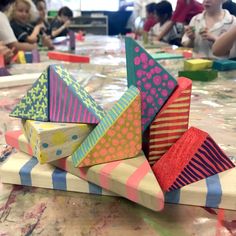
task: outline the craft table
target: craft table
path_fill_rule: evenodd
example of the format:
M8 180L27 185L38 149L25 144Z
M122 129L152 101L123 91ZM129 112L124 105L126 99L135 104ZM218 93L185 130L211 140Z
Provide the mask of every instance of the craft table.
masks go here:
M116 197L100 196L77 193L9 185L0 183L0 235L74 235L91 236L123 235L130 236L143 235L174 236L179 235L183 236L192 235L236 235L236 211L208 209L198 207L170 204L166 204L163 212L154 212L122 198ZM219 78L211 82L193 82L193 87L190 118L190 124L207 131L230 157L236 163L236 97L235 92L236 86L235 71L219 73ZM96 45L101 48L101 52L93 52L92 62L101 65L72 64L66 63L65 65L69 70L104 109L109 109L121 96L126 86L126 77L125 60L123 52L116 55L116 49L111 54L111 50L117 48L117 52L123 48L121 40L106 37L101 41L102 37L94 39L90 38L86 48L86 39L84 43L84 52L92 50L94 46L89 49L89 45ZM0 89L0 148L5 144L4 137L5 130L19 129L20 123L18 119L9 118L8 114L31 85ZM50 62L46 61L38 64L16 65L10 66L9 71L13 74L42 72ZM169 72L176 76L179 70L183 68L183 60L161 60L162 65L169 69ZM116 63L107 64L109 57L116 58ZM105 45L112 45L106 53L104 51ZM83 43L80 44L81 50L83 50Z

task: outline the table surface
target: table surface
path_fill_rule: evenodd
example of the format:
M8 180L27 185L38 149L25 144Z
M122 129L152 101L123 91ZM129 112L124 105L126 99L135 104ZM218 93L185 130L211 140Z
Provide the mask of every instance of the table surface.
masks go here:
M123 235L131 236L142 235L164 235L182 235L236 235L236 212L226 210L217 215L218 210L199 207L166 204L164 211L157 213L122 198L102 196L42 189L37 188L7 185L0 182L0 235L80 235L85 236L90 235L94 236ZM64 63L65 66L105 110L109 109L120 98L127 87L123 39L104 37L99 37L91 37L78 44L76 53L83 54L91 53L91 62L98 65L83 65ZM218 79L207 83L194 81L191 104L190 125L206 130L212 136L233 161L236 161L236 96L235 92L236 86L236 71L219 73ZM12 87L0 90L0 144L2 148L5 143L4 138L5 131L20 128L19 120L8 116L9 112L25 93L30 86ZM46 54L42 52L42 58L45 57L44 62L31 65L11 65L9 71L14 74L42 72L51 62L46 59ZM167 68L172 75L176 76L179 70L183 69L183 60L166 60L159 62ZM57 49L66 50L67 46L61 44Z

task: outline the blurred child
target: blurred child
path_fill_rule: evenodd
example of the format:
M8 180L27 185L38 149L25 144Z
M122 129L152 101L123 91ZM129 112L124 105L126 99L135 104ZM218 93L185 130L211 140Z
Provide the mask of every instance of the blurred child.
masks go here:
M215 56L221 56L225 57L236 58L236 26L233 26L230 30L221 35L215 42L212 49Z
M160 35L165 28L167 24L171 21L172 13L172 5L167 1L162 1L156 4L156 14L158 22L158 23L153 26L150 32L149 38L151 42L157 41L158 36ZM180 45L182 37L184 31L183 24L177 23L172 26L172 27L168 33L160 40L162 41L171 44Z
M193 47L195 52L205 57L212 58L214 57L212 50L212 46L216 39L223 33L229 30L232 26L232 25L236 24L236 18L230 14L227 10L222 9L222 4L224 0L204 0L203 3L205 9L203 13L199 14L192 19L188 27L186 27L186 31L182 41L183 46L189 47Z
M34 3L38 11L39 15L38 23L43 23L43 29L46 34L50 36L51 36L51 31L50 24L48 22L46 17L47 13L46 3L45 0L33 0Z
M171 19L160 34L159 35L157 39L160 40L172 29L173 25L177 23L188 24L192 18L194 16L202 12L203 11L203 7L202 4L195 0L177 0L177 3L176 8L173 14Z
M144 22L143 30L146 32L149 32L152 27L157 23L156 10L156 3L152 2L154 3L151 3L147 5L146 6L146 18Z
M31 3L27 0L16 0L15 4L13 7L11 15L11 26L18 40L18 41L32 43L32 44L37 43L42 44L39 46L45 46L49 48L53 47L52 46L52 42L51 44L50 39L46 34L43 33L43 27L44 27L43 23L39 23L35 26L34 26L29 23L31 18L30 12L31 8Z
M70 8L66 7L62 7L58 12L58 13L57 17L53 20L51 24L52 36L53 38L61 36L66 36L68 33L68 27L71 23L71 19L73 18L73 13Z
M9 21L7 17L3 12L8 10L11 5L16 1L14 0L1 0L0 3L0 41L2 41L4 45L6 45L13 53L13 51L22 50L31 50L37 47L37 45L35 44L21 43L17 40L11 27Z

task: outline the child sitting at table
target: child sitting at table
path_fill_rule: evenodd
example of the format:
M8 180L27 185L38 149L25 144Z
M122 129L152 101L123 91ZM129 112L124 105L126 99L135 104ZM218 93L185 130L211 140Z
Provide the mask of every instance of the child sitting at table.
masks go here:
M147 4L146 7L146 17L145 19L143 28L144 32L149 32L152 27L157 23L156 10L156 3L152 2L154 3Z
M47 34L45 35L51 36L51 29L50 25L47 20L46 18L47 10L46 5L46 1L44 0L33 0L34 3L37 9L39 14L39 18L37 22L38 23L43 23L43 31Z
M163 1L156 4L156 14L158 22L158 23L154 25L150 31L149 36L149 41L152 43L159 40L157 40L159 34L161 34L163 30L170 21L172 16L172 5L167 1ZM180 45L183 33L184 33L184 29L183 24L179 23L175 23L172 27L168 33L160 40L162 41L171 44Z
M214 55L217 56L233 58L236 58L236 25L235 25L228 31L223 34L217 39L213 45L212 50Z
M30 0L16 0L15 4L13 6L12 11L10 16L11 20L11 26L13 30L15 35L19 42L27 42L32 44L36 43L40 43L43 44L39 46L45 46L51 48L52 43L50 39L47 35L43 33L43 23L38 23L35 27L30 24L30 13L31 5L29 1ZM41 43L40 41L41 38Z
M224 0L204 0L203 3L205 9L204 12L197 15L193 17L188 27L186 27L185 34L182 40L183 46L189 47L193 47L194 51L200 55L204 57L210 58L214 58L212 51L212 45L221 34L229 30L236 22L236 18L230 14L227 10L222 9L222 4Z
M61 36L67 36L68 32L68 27L71 23L71 19L73 18L73 13L70 8L66 7L62 7L58 12L58 14L57 16L51 23L52 36L53 38Z
M9 7L13 5L11 4L14 4L15 0L1 0L0 3L0 41L2 41L4 45L8 47L11 51L12 52L14 52L18 50L31 50L35 48L36 48L36 44L22 43L17 40L11 27L9 21L7 17L4 13L6 11L8 11Z

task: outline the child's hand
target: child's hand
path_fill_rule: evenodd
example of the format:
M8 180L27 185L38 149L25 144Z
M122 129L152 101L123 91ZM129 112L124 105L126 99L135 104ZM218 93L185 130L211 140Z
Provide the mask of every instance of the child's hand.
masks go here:
M50 37L44 34L42 38L42 40L43 46L45 46L49 48L47 49L53 50L54 48L54 46Z
M70 19L69 21L68 19L64 24L65 29L66 28L69 27L69 26L71 23Z
M0 54L4 56L5 62L8 64L11 60L14 55L14 49L10 49L1 42L0 43Z
M186 26L185 28L185 32L188 38L192 40L194 40L195 36L195 28L192 26Z
M213 35L209 33L208 28L202 28L204 29L200 30L199 34L200 34L202 38L209 41L213 41L214 42L216 38L215 39L215 35L214 37Z

